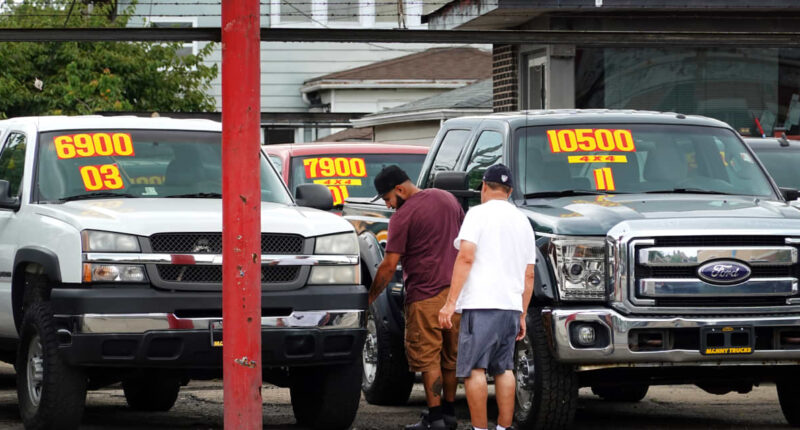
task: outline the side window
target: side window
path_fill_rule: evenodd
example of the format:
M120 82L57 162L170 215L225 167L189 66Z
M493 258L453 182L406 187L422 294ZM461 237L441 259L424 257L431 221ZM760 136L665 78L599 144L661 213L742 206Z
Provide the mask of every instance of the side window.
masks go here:
M0 179L9 181L9 195L13 197L18 196L22 179L25 156L26 143L26 139L24 134L12 132L8 137L0 156Z
M475 189L481 184L483 174L488 167L497 163L500 159L502 155L503 141L503 137L501 133L494 131L485 131L481 133L469 159L468 165L466 169L470 189Z
M432 167L426 185L429 187L433 185L433 176L436 171L451 170L454 168L462 149L467 142L470 132L469 130L449 130L445 136L433 161Z

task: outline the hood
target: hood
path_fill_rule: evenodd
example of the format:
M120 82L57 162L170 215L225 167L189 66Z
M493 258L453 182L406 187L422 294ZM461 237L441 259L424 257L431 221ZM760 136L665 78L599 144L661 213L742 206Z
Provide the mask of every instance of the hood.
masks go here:
M35 212L42 216L54 218L73 226L78 230L89 229L124 233L145 236L165 232L220 232L222 225L222 201L218 199L166 199L125 198L76 201L59 204L44 204L35 206ZM326 212L313 209L274 203L262 202L261 213L261 232L276 232L297 234L308 237L353 230L352 226L340 217Z
M783 202L765 200L744 196L653 194L628 194L624 195L595 195L532 199L517 203L530 219L537 232L570 235L605 235L614 226L624 221L648 219L712 218L761 219L791 219L800 220L800 211Z

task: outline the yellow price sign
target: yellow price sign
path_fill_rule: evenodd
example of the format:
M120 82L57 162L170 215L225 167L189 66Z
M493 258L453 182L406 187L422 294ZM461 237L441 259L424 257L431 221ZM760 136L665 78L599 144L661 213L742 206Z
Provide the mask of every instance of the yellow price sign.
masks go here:
M105 165L89 165L80 167L80 174L86 190L91 192L105 190L115 190L124 188L124 184L120 174L119 167L115 164L107 164Z
M550 147L552 153L569 152L593 152L602 151L635 152L635 146L633 137L630 130L620 129L562 129L560 130L547 130L547 135Z
M130 134L126 133L80 133L72 135L62 135L54 137L54 143L58 159L65 159L100 156L134 156L134 150Z
M364 158L330 157L320 157L318 158L307 158L303 160L306 178L315 178L322 177L326 178L337 177L367 177L367 171Z
M319 179L312 182L318 184L329 186L361 186L362 184L361 179Z
M579 163L628 163L626 155L587 155L585 156L568 156L568 163L572 164Z

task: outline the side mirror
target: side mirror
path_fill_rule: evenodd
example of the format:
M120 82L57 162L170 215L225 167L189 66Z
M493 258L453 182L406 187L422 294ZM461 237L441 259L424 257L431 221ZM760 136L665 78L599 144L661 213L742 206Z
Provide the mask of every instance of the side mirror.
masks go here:
M10 197L9 193L10 191L10 183L6 180L0 180L0 208L5 209L10 209L15 211L20 208L20 199L17 197Z
M433 184L434 188L442 189L450 192L458 198L468 198L480 196L480 191L470 190L468 186L468 177L466 172L456 171L439 171L434 173Z
M326 186L319 184L301 184L296 187L295 194L295 198L297 205L301 206L314 208L324 210L329 210L333 209L333 198L330 191Z
M800 191L797 190L799 189L791 188L780 188L781 193L784 198L787 202L790 202L796 200L800 197Z

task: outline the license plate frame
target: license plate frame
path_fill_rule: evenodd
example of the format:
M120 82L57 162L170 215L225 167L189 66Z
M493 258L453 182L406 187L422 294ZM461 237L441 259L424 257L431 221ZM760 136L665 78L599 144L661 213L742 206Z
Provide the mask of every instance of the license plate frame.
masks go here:
M753 326L709 326L700 328L700 354L710 356L731 356L752 354L755 348L755 334Z
M210 344L212 348L219 348L223 346L222 335L223 334L222 327L222 320L217 320L213 321L210 321L208 327L209 328Z

